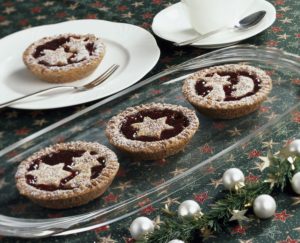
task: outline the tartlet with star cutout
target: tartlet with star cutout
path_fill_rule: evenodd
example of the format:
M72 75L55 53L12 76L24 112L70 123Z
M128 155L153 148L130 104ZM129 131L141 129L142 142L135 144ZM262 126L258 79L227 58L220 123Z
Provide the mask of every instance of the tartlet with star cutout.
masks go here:
M93 72L101 62L105 53L105 47L101 39L91 34L82 35L74 34L63 34L49 37L45 37L31 44L23 53L23 60L28 69L41 80L53 83L63 83L70 82L84 78Z
M227 65L217 66L201 70L193 74L185 80L183 87L183 94L188 101L202 113L213 118L231 119L243 116L253 112L258 109L262 102L266 99L272 88L272 81L270 76L266 74L266 72L256 67L239 64L229 64Z
M106 130L106 135L109 140L109 142L119 149L131 155L137 159L144 160L150 160L161 159L177 153L182 150L191 139L199 127L199 121L194 111L184 107L176 105L156 103L151 103L129 108L115 116L108 122Z
M16 181L16 185L20 193L36 203L44 207L58 209L76 207L87 203L103 194L110 185L118 171L119 165L116 155L109 149L101 144L89 142L79 141L75 142L56 144L38 151L28 158L19 164L15 177Z

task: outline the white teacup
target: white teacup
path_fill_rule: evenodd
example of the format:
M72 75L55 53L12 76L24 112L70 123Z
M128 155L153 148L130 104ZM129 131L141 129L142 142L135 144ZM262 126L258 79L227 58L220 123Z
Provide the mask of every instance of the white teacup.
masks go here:
M204 34L210 31L212 31L225 26L231 25L244 15L247 10L253 4L255 0L180 0L186 7L187 13L189 17L192 26L195 30L201 34Z

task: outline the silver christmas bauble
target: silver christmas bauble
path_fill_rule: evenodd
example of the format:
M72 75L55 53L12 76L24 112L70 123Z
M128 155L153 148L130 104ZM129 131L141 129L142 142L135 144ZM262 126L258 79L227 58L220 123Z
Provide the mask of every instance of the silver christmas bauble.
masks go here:
M178 215L183 218L187 218L195 216L195 215L200 213L201 211L199 204L196 201L192 200L187 200L183 202L179 205L178 211Z
M295 155L298 156L300 156L300 139L295 139L297 140L293 140L288 146L288 148L289 152L290 152Z
M227 170L226 170L223 175L222 180L224 187L229 190L233 190L239 183L244 183L245 179L243 172L240 169L236 168L231 168Z
M149 218L145 217L138 217L131 223L130 228L130 232L133 239L138 240L143 239L143 238L146 234L151 233L154 231L154 224Z
M291 184L294 192L298 194L300 194L300 172L297 172L292 178Z
M276 203L274 199L274 198L269 195L265 194L263 194L259 196L254 200L253 207L254 213L258 218L262 219L266 219L271 217L275 214L276 208Z
M184 241L176 239L172 240L167 243L184 243Z

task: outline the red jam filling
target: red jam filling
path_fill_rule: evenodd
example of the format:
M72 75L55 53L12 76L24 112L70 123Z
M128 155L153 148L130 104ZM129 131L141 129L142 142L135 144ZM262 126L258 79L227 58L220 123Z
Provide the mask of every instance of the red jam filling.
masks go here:
M158 141L168 139L173 137L179 134L183 129L189 125L189 122L186 116L185 116L180 112L168 109L160 110L152 109L144 110L137 113L133 115L126 117L121 127L121 131L125 136L127 138L132 140L145 141L149 142L152 141ZM165 123L175 128L162 131L162 132L159 138L155 137L145 136L136 136L137 129L130 125L137 123L143 122L144 117L149 117L152 119L158 119L163 117L167 117L166 122Z
M43 52L45 50L55 50L61 47L63 47L65 51L66 52L70 52L68 47L64 47L63 45L68 42L69 42L71 37L75 39L79 39L79 37L75 36L70 36L68 37L63 37L52 40L43 44L44 45L37 46L35 51L33 55L34 58L38 58L44 55ZM87 43L84 47L88 50L90 55L92 55L95 49L95 47L93 43ZM72 56L68 58L68 64L69 64L77 63L82 61L84 60L76 61L75 59L71 59L78 53L73 53L73 55ZM37 63L47 66L59 66L57 65L52 65L44 61L40 61ZM89 39L87 38L85 38L85 41Z
M55 153L48 154L37 159L32 162L28 170L29 171L38 170L40 162L53 166L63 162L64 164L63 169L72 173L67 177L62 179L59 186L39 184L36 183L36 178L31 175L26 175L25 177L28 184L38 189L46 191L64 190L73 189L64 185L80 173L77 171L72 169L73 162L73 158L80 157L87 151L83 150L61 150ZM102 156L97 159L99 161L99 165L95 166L91 168L91 178L89 179L94 179L98 177L101 173L105 166L105 160ZM98 153L94 151L90 152L91 155L95 155Z
M261 87L261 82L259 78L255 75L249 73L245 71L239 71L237 72L217 72L218 75L223 76L230 76L228 80L231 84L229 85L225 85L223 88L225 93L225 97L224 101L235 101L243 99L243 98L251 96L258 92L258 91ZM239 83L239 76L244 76L249 78L253 80L254 85L254 89L243 96L235 97L231 95L233 91L235 91L234 87L233 86ZM204 97L209 94L209 93L212 89L212 87L206 87L205 85L205 81L204 81L200 79L196 83L195 88L198 95ZM206 77L210 77L213 76L213 72L212 74L206 75Z

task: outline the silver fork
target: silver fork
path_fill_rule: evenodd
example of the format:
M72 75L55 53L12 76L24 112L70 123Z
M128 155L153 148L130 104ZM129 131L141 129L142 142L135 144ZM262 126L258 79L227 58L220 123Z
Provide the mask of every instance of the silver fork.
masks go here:
M18 101L32 97L39 95L44 94L50 91L61 89L73 89L76 91L84 91L89 90L97 86L109 78L119 67L119 65L115 64L114 64L110 67L103 73L98 77L92 81L84 85L80 86L57 86L41 90L9 101L4 103L0 104L0 109L8 106Z

